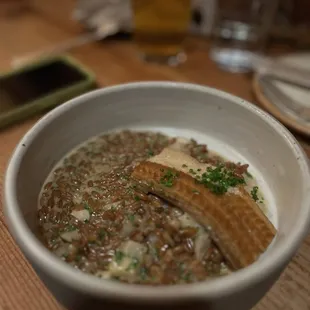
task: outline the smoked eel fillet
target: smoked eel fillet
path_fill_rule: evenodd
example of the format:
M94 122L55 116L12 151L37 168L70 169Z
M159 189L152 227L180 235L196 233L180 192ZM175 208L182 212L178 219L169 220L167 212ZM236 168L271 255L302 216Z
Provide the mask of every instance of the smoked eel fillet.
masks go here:
M213 240L217 245L226 259L234 269L239 269L247 266L256 261L261 254L265 251L272 241L276 234L276 229L264 214L256 203L241 184L231 188L223 193L214 193L209 187L198 181L210 165L200 163L195 159L189 155L177 149L168 147L164 149L161 153L141 163L135 167L131 176L134 181L149 192L159 196L188 213L199 223L209 230Z

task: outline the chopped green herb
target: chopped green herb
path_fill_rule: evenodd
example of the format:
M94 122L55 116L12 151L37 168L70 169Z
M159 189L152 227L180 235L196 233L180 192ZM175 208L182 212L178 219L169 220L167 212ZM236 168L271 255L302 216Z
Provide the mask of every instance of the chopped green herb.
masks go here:
M101 229L99 232L99 237L102 241L104 239L107 233L106 233L105 229Z
M140 201L140 197L139 196L135 196L134 198L136 201Z
M202 174L198 182L204 185L208 188L214 193L220 195L226 193L230 187L235 187L241 184L245 184L245 181L243 177L237 176L234 173L234 172L226 168L223 164L219 164L216 168L207 167L206 172Z
M128 214L128 216L127 216L130 221L133 222L134 222L135 218L136 217L132 214Z
M73 225L68 225L65 230L68 231L72 231L77 230L77 227Z
M257 202L255 201L259 200L258 195L258 186L254 186L252 190L251 191L251 195L254 201Z
M179 267L181 273L183 273L185 268L185 264L182 262L183 263L178 263L178 267Z
M191 277L191 273L188 272L184 274L180 277L185 281L188 282L189 281Z
M82 257L82 256L78 254L77 256L76 254L75 261L77 262L81 261Z
M184 168L189 167L185 164L183 164L182 167Z
M148 153L149 156L154 156L154 152L151 150L149 150Z
M127 271L132 269L136 269L137 268L139 264L139 260L137 258L133 258L131 264L128 266Z
M159 257L159 252L158 248L154 247L150 247L150 254L156 259L160 258Z
M122 251L118 250L116 250L115 255L115 259L117 263L120 263L123 259L125 255Z
M166 187L172 187L173 185L174 180L177 178L178 174L169 169L170 170L167 170L165 174L161 177L160 182L160 183Z
M185 263L181 263L179 264L178 264L180 276L180 278L186 281L190 281L189 280L191 276L191 273L187 271L186 272L186 267Z
M139 271L140 278L143 280L145 280L147 277L147 269L145 267L141 267Z
M116 206L112 205L114 206L111 206L110 210L113 212L115 212L117 210Z
M200 168L196 170L199 172L202 170Z
M129 194L133 194L133 189L130 187L126 189L126 192Z
M192 169L189 169L189 173L194 174L195 176L196 172Z
M250 173L246 171L245 173L247 177L251 178L252 180L253 177Z
M90 207L88 203L84 203L84 209L88 210L90 213L93 213L93 211L91 207Z

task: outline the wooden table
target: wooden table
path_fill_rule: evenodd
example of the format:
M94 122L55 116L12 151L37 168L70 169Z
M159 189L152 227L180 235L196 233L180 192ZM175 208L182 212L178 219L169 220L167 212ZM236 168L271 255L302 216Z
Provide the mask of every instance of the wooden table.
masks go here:
M137 59L134 47L130 42L118 41L109 41L88 45L75 50L72 54L92 70L97 76L99 84L104 86L133 81L150 80L167 80L191 82L203 84L227 91L255 103L251 90L251 76L226 73L218 69L208 58L208 42L192 38L188 43L188 61L183 65L177 68L173 68L144 64ZM55 7L61 11L61 16L68 15L74 1L58 1L41 1L41 4L46 3L50 6L42 6L21 14L0 14L0 70L5 70L9 68L11 57L45 47L70 37L80 31L79 26L58 16ZM4 223L3 213L0 204L0 310L48 310L62 309L40 281L11 238ZM303 310L310 309L310 235L308 237L291 263L271 290L255 308L255 310L290 309ZM18 141L39 117L36 117L25 122L0 132L0 190L1 190L4 171L9 157ZM298 137L310 156L310 144L308 140Z

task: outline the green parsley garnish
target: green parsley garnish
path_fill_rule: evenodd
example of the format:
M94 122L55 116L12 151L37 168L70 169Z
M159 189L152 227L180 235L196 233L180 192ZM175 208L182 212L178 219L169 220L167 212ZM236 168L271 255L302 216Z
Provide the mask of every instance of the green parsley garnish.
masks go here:
M136 201L140 201L140 197L139 196L135 196L134 198Z
M158 248L152 247L150 249L150 254L156 259L160 258L159 257L159 252Z
M134 222L135 218L136 217L132 214L128 214L128 216L127 216L130 221L133 222Z
M196 172L192 169L189 169L189 173L194 174L195 176Z
M185 281L188 282L189 281L191 277L191 273L188 272L184 274L180 277Z
M184 168L189 167L185 164L183 164L182 167Z
M172 187L173 185L174 180L178 177L178 173L176 173L171 170L167 170L165 174L161 177L160 182L163 185L167 187Z
M254 201L257 202L255 201L259 200L258 195L258 186L254 186L252 190L251 191L251 195Z
M137 268L139 264L139 260L137 258L133 258L132 261L128 267L127 270L135 269Z
M130 187L129 186L126 190L126 193L129 194L133 194L133 189Z
M252 180L253 177L250 173L246 171L245 173L247 177L251 178Z
M84 203L84 209L88 210L90 213L93 213L93 211L91 207L90 207L88 203Z
M185 280L186 282L190 280L191 274L190 272L186 271L186 265L184 263L180 263L179 265L178 263L179 271L181 279Z
M236 176L233 171L226 168L223 164L219 164L216 168L208 167L205 173L202 174L198 182L204 185L208 188L214 193L220 195L226 193L230 187L235 187L241 184L245 184L245 181L243 177Z
M139 271L140 278L143 280L145 280L147 277L147 271L145 267L141 267Z
M149 156L154 156L154 152L151 150L149 150L148 153Z
M99 232L99 237L101 240L105 238L106 234L106 233L105 229L101 229Z
M115 259L117 263L120 263L123 259L125 255L122 251L118 250L116 250L115 255Z
M82 256L78 254L77 256L76 254L75 261L78 262L82 259Z
M68 225L65 230L68 231L73 231L77 230L77 227L73 225Z

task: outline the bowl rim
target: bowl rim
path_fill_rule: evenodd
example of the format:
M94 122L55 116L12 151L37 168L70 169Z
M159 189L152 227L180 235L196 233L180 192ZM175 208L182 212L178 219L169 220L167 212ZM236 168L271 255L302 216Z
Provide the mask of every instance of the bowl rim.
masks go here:
M295 253L306 234L310 223L310 171L307 156L293 135L281 124L271 116L256 106L247 101L228 93L209 87L189 83L157 81L155 82L136 82L117 85L95 90L70 100L65 104L58 106L43 117L30 129L20 141L14 151L7 168L4 181L4 193L3 198L5 215L9 230L26 256L45 272L48 276L59 281L79 291L101 298L116 298L120 300L135 301L170 302L176 300L180 301L195 298L206 299L217 298L234 293L258 283L265 279L268 275L278 271L283 268ZM76 270L55 256L40 243L25 222L16 198L17 189L16 182L21 162L26 151L42 130L64 112L72 109L92 99L112 93L125 92L129 90L148 89L161 89L172 89L176 90L182 89L204 93L209 93L213 95L230 101L254 114L270 126L286 143L293 152L299 165L302 177L302 202L298 218L298 222L291 234L286 237L286 242L270 253L270 259L259 261L244 269L238 271L227 277L223 277L208 281L191 284L181 285L151 287L143 285L130 285L115 281L99 279L95 277Z

